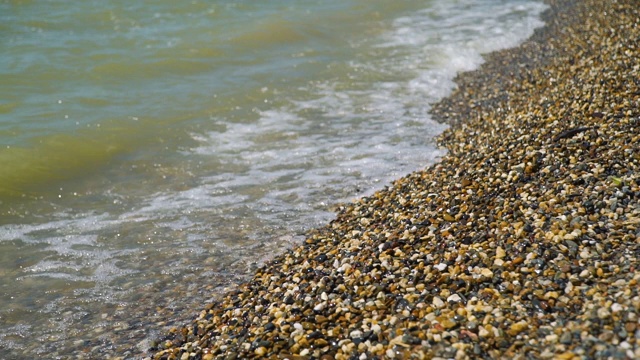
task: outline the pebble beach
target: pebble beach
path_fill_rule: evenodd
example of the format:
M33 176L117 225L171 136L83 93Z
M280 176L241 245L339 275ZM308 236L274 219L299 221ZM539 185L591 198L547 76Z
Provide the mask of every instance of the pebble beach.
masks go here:
M266 263L246 282L194 312L194 321L176 328L152 344L145 359L420 359L443 358L466 359L640 359L640 52L640 6L635 0L550 0L544 19L546 26L517 48L489 54L480 69L457 76L457 90L431 108L437 119L452 126L440 136L440 145L449 152L435 165L408 175L372 195L340 206L334 221L309 233L303 243Z

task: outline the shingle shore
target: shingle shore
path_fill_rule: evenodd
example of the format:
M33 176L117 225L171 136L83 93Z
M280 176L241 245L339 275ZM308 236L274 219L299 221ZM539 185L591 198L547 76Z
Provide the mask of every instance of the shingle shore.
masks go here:
M392 186L343 207L332 223L311 233L303 245L289 251L257 271L253 279L202 310L197 319L167 337L156 349L152 359L231 359L256 358L293 359L471 358L504 359L640 358L640 3L635 0L551 0L546 27L518 48L489 55L480 70L458 76L458 91L434 106L433 113L441 120L455 125L439 138L449 152L440 163L397 180Z

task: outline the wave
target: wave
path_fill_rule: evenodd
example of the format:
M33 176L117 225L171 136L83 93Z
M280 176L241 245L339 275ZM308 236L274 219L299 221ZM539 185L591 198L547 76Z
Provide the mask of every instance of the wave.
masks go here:
M81 177L93 172L109 163L113 158L130 150L130 141L122 137L122 132L113 129L105 132L87 133L77 136L65 134L59 134L44 136L34 140L32 145L28 147L8 147L0 150L0 199L6 199L26 197L35 197L53 189L58 182Z

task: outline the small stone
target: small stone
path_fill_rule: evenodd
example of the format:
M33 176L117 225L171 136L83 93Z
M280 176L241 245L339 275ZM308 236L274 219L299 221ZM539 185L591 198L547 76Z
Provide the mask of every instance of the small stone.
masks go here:
M284 303L288 305L292 305L294 302L294 298L291 296L287 296L283 301Z
M390 349L387 349L385 353L388 358L393 359L394 359L396 355L394 350Z
M453 321L447 316L443 316L440 316L436 319L443 328L448 329L452 328L452 327L456 326L456 323Z
M556 291L550 291L546 293L545 292L544 299L548 300L551 299L557 299L559 297L559 293Z
M611 314L608 309L607 309L603 307L597 309L597 314L598 318L603 319L605 319L611 316Z
M507 332L510 336L515 336L519 334L528 328L528 324L525 320L512 324Z
M483 268L480 273L481 273L481 275L488 278L492 278L494 274L493 273L489 268Z
M558 335L554 334L550 334L546 336L545 335L545 340L550 343L557 343L558 341Z
M608 342L614 337L614 333L610 331L605 331L598 336L598 337L601 341Z
M438 269L440 271L444 271L447 267L448 265L445 263L440 263L436 265L434 265L434 268Z
M574 254L576 253L578 249L578 245L572 240L565 240L565 244L568 248L571 253Z
M441 308L444 307L445 303L437 296L434 296L432 304L437 308Z
M616 333L620 339L621 337L622 339L627 338L628 334L628 333L625 329L621 329Z
M313 343L315 347L321 348L328 345L329 344L327 340L320 338L321 339L316 339Z
M571 360L580 357L577 357L575 353L571 352L566 352L556 355L555 359L562 360Z
M619 312L623 310L624 310L624 308L621 304L617 303L613 303L611 307L611 310L614 314Z
M572 334L569 332L563 332L563 333L560 337L560 343L565 344L567 345L572 343Z
M625 330L629 333L633 333L636 329L637 326L636 323L632 322L627 322L625 325Z

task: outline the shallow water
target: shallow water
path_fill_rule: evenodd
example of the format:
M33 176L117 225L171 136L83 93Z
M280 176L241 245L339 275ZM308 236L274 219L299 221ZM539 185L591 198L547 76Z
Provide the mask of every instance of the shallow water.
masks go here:
M129 355L142 352L169 325L190 319L200 304L246 277L261 261L300 241L305 231L329 221L333 204L373 192L400 176L433 163L443 154L431 140L446 127L429 119L429 104L451 92L455 73L476 68L482 61L480 54L519 44L540 25L539 14L546 7L537 1L360 1L272 1L267 3L207 1L183 3L160 1L145 5L117 0L80 2L0 0L0 347L16 358L39 356L95 358L114 353Z

